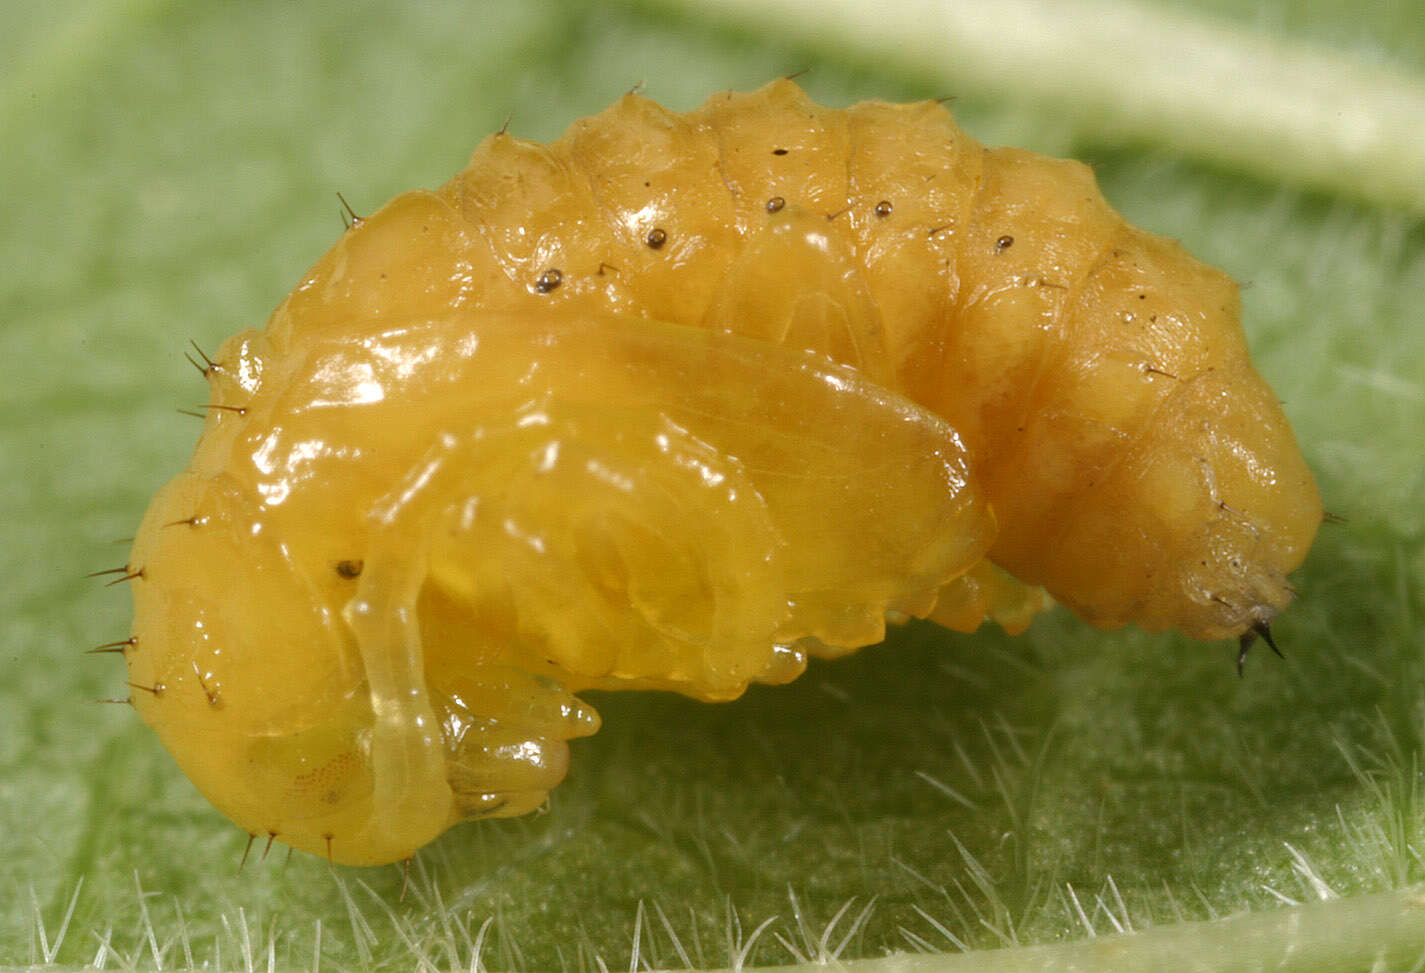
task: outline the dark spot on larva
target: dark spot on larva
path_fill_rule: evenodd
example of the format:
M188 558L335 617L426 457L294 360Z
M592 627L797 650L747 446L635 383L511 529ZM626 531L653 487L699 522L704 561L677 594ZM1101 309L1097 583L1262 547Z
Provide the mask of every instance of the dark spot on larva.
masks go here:
M1139 295L1139 299L1142 300L1146 300L1147 295L1145 294L1147 293L1140 293Z
M783 156L788 154L789 150L782 148L777 148L772 151L773 156Z
M884 218L889 216L893 211L893 204L887 200L881 200L875 206L873 210L874 215L879 218Z
M995 243L995 248L997 252L1003 252L1012 246L1014 242L1013 236L1005 234L999 237Z
M773 214L779 212L785 207L786 203L785 198L778 196L774 196L766 201L765 208L768 213Z
M350 559L337 562L335 569L338 575L343 578L349 580L359 577L363 570L364 566L364 561L357 559Z
M536 282L536 290L542 294L547 294L553 291L559 287L562 281L562 272L556 268L550 268L542 273L538 278Z
M662 248L666 242L668 236L665 230L661 228L654 228L648 234L646 238L646 243L649 248L654 250L658 250Z

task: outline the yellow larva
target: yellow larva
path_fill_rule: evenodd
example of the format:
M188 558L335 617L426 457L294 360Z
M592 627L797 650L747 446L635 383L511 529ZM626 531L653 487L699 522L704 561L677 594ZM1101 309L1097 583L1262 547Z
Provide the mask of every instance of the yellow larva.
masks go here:
M404 194L349 230L278 309L265 329L231 337L207 369L213 406L191 465L155 498L133 546L134 632L124 645L137 707L196 785L244 830L349 864L402 860L462 818L529 812L565 775L568 739L596 731L599 717L573 694L587 688L661 688L712 701L734 698L751 682L789 682L812 655L836 655L881 639L888 610L971 630L989 616L1016 630L1042 605L1041 587L1095 626L1174 627L1203 640L1260 632L1291 597L1285 576L1302 561L1321 517L1318 494L1275 398L1248 361L1233 282L1109 210L1084 165L976 144L935 104L819 108L786 80L747 95L721 95L685 116L631 94L549 146L495 134L445 188Z

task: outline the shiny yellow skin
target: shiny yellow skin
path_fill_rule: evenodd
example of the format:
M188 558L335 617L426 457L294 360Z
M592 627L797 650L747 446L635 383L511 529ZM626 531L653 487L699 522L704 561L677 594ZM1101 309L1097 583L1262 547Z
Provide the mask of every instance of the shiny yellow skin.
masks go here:
M793 680L811 654L836 655L882 639L886 614L917 615L970 631L987 616L1018 630L1044 602L1039 585L1097 626L1176 627L1199 639L1237 635L1280 610L1321 517L1319 496L1274 397L1247 360L1234 284L1167 241L1128 226L1103 202L1085 166L975 144L937 104L821 109L785 80L680 116L632 94L548 146L495 134L445 188L404 194L345 234L259 331L235 335L214 358L211 413L191 465L155 498L134 544L135 640L127 652L137 707L200 790L247 831L352 865L404 859L459 819L532 811L565 774L568 739L596 731L599 717L572 694L587 688L664 688L707 700L734 699L749 683Z

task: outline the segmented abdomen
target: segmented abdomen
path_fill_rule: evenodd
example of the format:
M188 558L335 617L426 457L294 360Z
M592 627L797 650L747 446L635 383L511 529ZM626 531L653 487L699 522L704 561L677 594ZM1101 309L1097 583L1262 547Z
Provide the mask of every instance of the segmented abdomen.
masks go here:
M436 193L409 193L381 213L389 237L340 251L341 273L319 264L315 289L294 295L271 328L276 336L340 325L346 310L366 316L470 309L619 313L717 329L824 353L938 413L959 430L999 521L991 558L1029 586L1042 586L1094 624L1178 628L1201 639L1234 635L1270 618L1291 596L1283 576L1301 562L1320 519L1319 497L1276 399L1247 359L1235 283L1169 241L1130 226L1104 201L1087 166L1014 149L987 149L960 131L941 105L866 102L841 111L814 105L793 82L779 80L752 94L725 94L684 115L632 94L547 146L500 133L484 140L467 169ZM361 271L363 257L384 267L384 276Z

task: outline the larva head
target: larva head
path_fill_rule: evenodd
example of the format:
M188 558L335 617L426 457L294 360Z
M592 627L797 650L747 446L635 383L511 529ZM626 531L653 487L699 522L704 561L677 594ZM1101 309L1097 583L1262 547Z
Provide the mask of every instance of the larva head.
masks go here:
M352 860L346 844L354 838L370 847L373 789L368 757L371 717L363 674L338 616L295 563L293 553L264 523L256 506L230 480L185 474L166 486L152 504L136 540L131 563L144 572L134 585L136 642L129 654L134 706L200 791L240 827L259 838L272 836L304 851Z
M598 717L555 683L483 662L470 648L478 638L457 606L432 594L415 605L424 648L440 660L421 681L415 702L422 718L374 719L382 679L401 659L402 646L351 624L350 605L389 597L390 587L367 562L366 518L374 488L319 463L266 484L248 485L255 464L216 460L220 445L247 438L253 430L218 427L261 426L272 455L286 452L280 430L294 432L297 454L317 440L298 418L273 421L256 398L243 415L225 414L206 430L194 468L167 485L152 502L133 549L135 613L134 642L127 653L134 706L199 790L242 829L345 864L378 864L405 859L463 817L521 815L537 808L567 771L567 739L595 731ZM420 657L414 670L421 674L429 660Z

